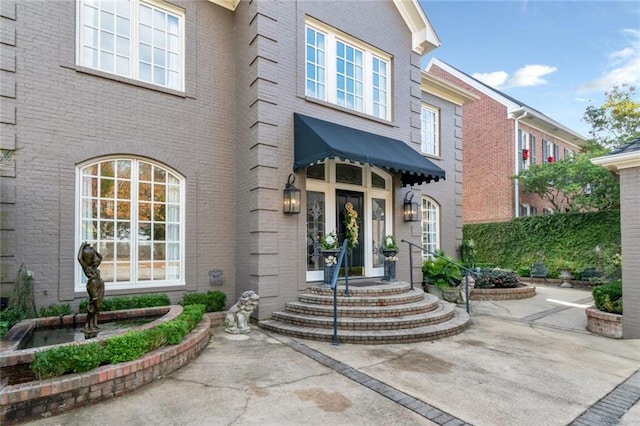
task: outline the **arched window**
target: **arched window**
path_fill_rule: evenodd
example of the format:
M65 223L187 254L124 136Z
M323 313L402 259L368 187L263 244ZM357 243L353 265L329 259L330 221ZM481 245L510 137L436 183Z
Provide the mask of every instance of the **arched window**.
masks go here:
M435 252L440 246L440 207L435 201L428 197L423 197L422 202L422 244L423 248L431 252ZM425 252L423 252L423 258L431 258L432 256Z
M94 246L103 258L100 269L106 289L176 285L184 285L184 179L176 173L152 161L134 158L109 158L81 166L77 170L77 215L76 248L85 241ZM76 291L84 290L86 278L77 266Z

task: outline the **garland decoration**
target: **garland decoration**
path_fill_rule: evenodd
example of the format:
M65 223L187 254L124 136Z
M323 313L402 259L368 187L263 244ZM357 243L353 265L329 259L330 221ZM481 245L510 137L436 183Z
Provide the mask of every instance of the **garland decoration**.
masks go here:
M347 247L350 251L351 250L358 245L359 223L359 218L357 213L353 207L353 205L350 201L345 204L345 215L344 224L346 228L345 237L348 240Z

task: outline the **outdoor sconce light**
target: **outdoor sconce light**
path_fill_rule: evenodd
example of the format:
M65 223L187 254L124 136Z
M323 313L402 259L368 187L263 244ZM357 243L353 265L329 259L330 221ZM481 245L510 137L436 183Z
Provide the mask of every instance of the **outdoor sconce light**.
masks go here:
M300 214L300 206L301 190L295 187L293 184L295 181L295 176L293 173L289 175L287 184L283 192L283 212L286 214Z
M405 196L404 201L403 208L404 222L410 222L419 221L419 207L417 203L412 201L414 196L413 192L409 191Z

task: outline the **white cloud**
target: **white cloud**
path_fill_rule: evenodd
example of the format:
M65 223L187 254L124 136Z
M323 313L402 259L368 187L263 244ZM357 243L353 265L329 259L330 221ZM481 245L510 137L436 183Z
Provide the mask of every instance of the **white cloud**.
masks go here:
M509 76L508 72L502 71L494 71L496 72L484 73L473 73L472 77L494 88L498 88L504 84L507 80Z
M525 87L538 86L547 84L547 81L543 77L557 71L556 67L545 65L527 65L515 71L515 72L508 82L508 87Z
M610 90L613 86L625 83L636 85L640 85L640 30L632 29L628 29L621 31L628 39L629 46L613 52L608 55L610 61L607 65L606 69L601 76L585 83L578 87L577 92L583 94L597 92L601 93Z
M496 89L503 87L526 87L537 86L547 84L547 82L543 77L556 71L556 67L545 65L527 65L516 70L511 77L506 71L498 71L486 73L476 73L471 76Z

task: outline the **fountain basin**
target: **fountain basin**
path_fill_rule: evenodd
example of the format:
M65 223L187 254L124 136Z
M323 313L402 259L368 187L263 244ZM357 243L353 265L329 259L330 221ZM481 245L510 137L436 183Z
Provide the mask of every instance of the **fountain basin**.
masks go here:
M35 354L39 351L61 345L76 344L83 344L103 341L112 336L122 334L132 330L142 330L154 327L159 324L173 319L182 313L182 306L173 305L159 307L100 312L99 317L99 323L128 320L155 316L159 318L139 326L107 331L98 334L97 338L84 339L73 342L23 349L24 344L34 330L46 328L67 327L76 326L81 329L86 319L86 314L66 315L59 317L51 317L30 319L24 320L17 324L5 335L0 343L0 369L21 364L30 364L35 358Z
M166 346L153 351L134 361L102 366L87 372L70 374L53 378L0 387L0 424L5 425L14 424L62 413L78 407L125 394L174 371L191 361L208 345L211 320L206 314L200 324L186 336L180 344L172 346ZM158 321L171 319L165 317L171 312L175 312L175 317L183 310L180 306L162 308L169 311ZM24 352L25 360L33 350L17 350L13 352ZM107 337L98 335L96 339L89 339L86 343L94 342ZM144 329L158 323L154 322L143 325ZM6 363L8 358L3 350L2 355ZM135 310L129 310L120 312L130 312ZM35 351L43 349L38 347ZM79 342L72 344L83 344Z

